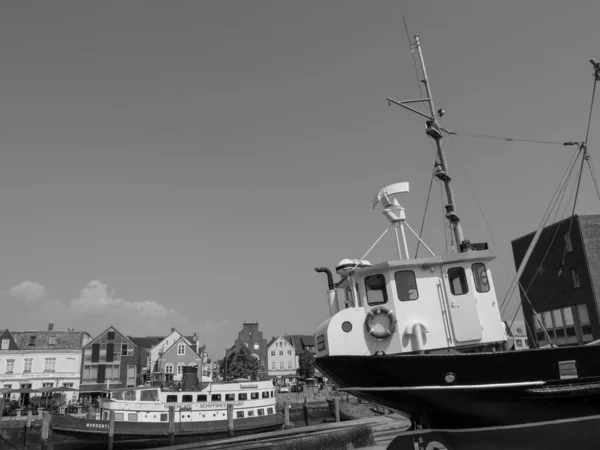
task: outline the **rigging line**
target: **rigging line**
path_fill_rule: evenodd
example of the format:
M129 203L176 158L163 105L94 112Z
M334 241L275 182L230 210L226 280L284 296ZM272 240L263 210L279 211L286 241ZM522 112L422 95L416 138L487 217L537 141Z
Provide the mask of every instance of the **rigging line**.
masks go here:
M511 138L495 136L481 134L475 133L459 132L450 130L440 127L444 131L450 135L479 138L483 139L500 140L510 142L536 143L541 144L556 145L565 146L576 145L580 143L576 142L552 141L537 140L527 139Z
M492 235L494 241L497 247L498 255L505 273L505 275L509 280L510 278L504 256L501 250L499 242L484 212L475 190L470 182L466 169L459 154L456 146L451 136L449 136L449 140L451 144L451 147L454 152L456 156L466 181L469 188L472 192L474 197L475 197L476 203L483 217L486 224Z
M565 188L570 177L578 157L581 152L581 148L578 148L574 153L564 174L559 185L554 193L541 221L540 226L544 226L548 219L560 195L561 190ZM510 299L514 293L512 284L503 301L503 308L505 309ZM533 278L533 280L541 268L540 264ZM521 267L517 267L517 274L520 268ZM513 283L519 281L513 279ZM530 285L527 290L529 289Z
M422 88L421 84L421 80L418 69L418 65L415 56L414 51L414 47L411 41L410 36L407 25L406 20L404 15L402 15L403 20L406 33L414 65L417 80L419 89L420 97L421 98L423 98ZM429 104L428 101L427 104Z
M591 122L594 103L595 94L598 77L597 73L594 78L594 82L592 95L590 109L589 113L588 122L585 140L584 142L587 147L588 137L589 135Z
M590 172L591 175L593 180L597 195L600 201L600 188L594 171L593 166L591 163L591 157L588 153L587 156L587 161Z
M435 164L434 166L430 182L428 194L424 210L423 217L421 225L419 234L419 238L416 247L415 254L414 258L416 259L417 257L420 244L420 240L421 238L422 240L422 235L424 227L426 215L427 214L428 206L431 194L434 177L435 171ZM436 158L435 162L437 163L437 155Z
M560 210L560 205L564 196L565 190L574 168L577 157L581 154L581 148L579 148L575 155L575 158L572 158L569 169L567 177L562 185L559 185L559 187L562 191L560 195L560 203L555 202L551 204L552 208L555 207L552 205L557 205L557 210ZM551 241L547 248L545 253L534 275L530 281L526 290L525 293L528 293L536 278L539 273L557 235L559 227L557 226ZM555 220L557 216L555 213Z

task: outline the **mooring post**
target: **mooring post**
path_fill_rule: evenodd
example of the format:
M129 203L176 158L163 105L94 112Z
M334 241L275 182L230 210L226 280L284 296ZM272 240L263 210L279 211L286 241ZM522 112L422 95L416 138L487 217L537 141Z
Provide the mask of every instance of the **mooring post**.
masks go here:
M168 428L169 442L170 445L174 445L175 427L175 407L170 405L169 410L169 424Z
M25 424L24 441L24 450L27 450L28 446L28 439L32 421L32 411L30 408L27 413L27 419Z
M303 407L304 411L304 417L306 426L309 426L309 414L308 403L308 399L306 396L304 399L304 403Z
M284 429L286 429L290 428L290 423L289 412L290 406L287 401L284 401L283 405L284 413Z
M48 446L49 433L51 416L49 412L44 410L43 415L41 435L41 450L47 450Z
M233 405L234 404L231 403L227 404L227 409L228 429L228 436L230 437L234 437L234 431L233 410Z
M109 421L108 442L108 450L112 450L113 446L114 439L115 417L115 412L114 410L110 410L109 417Z
M335 420L336 422L340 422L340 414L339 403L339 399L340 398L336 397L332 400L334 401L334 406Z

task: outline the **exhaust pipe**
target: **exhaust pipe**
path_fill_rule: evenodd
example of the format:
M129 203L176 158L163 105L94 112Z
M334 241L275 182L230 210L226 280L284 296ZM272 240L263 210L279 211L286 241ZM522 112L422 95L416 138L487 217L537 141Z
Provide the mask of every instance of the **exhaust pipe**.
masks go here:
M319 267L314 269L318 273L325 273L327 276L328 285L327 298L330 318L339 312L339 305L331 271L325 267Z

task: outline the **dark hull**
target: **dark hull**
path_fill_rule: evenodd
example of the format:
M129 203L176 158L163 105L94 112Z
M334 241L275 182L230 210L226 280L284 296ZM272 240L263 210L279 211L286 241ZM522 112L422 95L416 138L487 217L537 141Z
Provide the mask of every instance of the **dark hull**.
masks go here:
M320 370L329 377L342 389L364 399L392 408L432 428L458 428L520 424L588 416L600 414L600 346L594 345L511 352L460 354L446 354L371 356L331 356L318 358L316 362ZM565 364L572 368L575 360L576 378L564 378L574 374L573 370L564 371ZM445 376L451 373L456 377L453 383L446 383Z
M108 436L109 421L90 419L58 414L52 414L51 426L54 432L79 435L83 434L90 435ZM163 437L168 436L168 422L152 423L115 421L114 438L145 437ZM227 420L214 420L216 421L193 422L175 422L175 435L216 435L227 434L228 430ZM234 429L236 433L270 431L282 426L277 420L277 414L239 419L234 419Z

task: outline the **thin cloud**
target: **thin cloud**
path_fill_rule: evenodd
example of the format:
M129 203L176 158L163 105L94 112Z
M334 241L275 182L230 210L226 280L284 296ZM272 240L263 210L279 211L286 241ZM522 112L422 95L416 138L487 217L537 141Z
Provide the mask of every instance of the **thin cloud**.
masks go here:
M9 292L13 297L23 299L28 302L33 302L41 299L46 296L46 291L43 285L30 281L24 281L19 284L11 288Z

